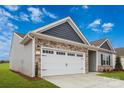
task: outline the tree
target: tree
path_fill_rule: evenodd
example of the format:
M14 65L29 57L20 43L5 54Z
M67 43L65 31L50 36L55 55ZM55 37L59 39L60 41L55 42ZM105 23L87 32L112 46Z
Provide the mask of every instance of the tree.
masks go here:
M123 69L120 58L118 55L116 58L115 70L118 71L119 71L123 70Z

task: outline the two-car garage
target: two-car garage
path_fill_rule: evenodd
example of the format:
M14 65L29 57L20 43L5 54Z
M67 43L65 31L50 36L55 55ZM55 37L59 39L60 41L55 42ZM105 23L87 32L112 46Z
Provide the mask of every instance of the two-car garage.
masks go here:
M70 51L60 49L48 48L45 47L41 49L41 76L46 76L57 75L72 74L81 73L85 73L85 54L84 52Z

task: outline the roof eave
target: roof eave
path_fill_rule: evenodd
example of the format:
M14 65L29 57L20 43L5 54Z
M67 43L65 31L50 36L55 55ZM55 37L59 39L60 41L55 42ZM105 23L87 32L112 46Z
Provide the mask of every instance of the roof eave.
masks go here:
M89 51L91 49L104 51L107 52L114 53L116 52L108 50L101 48L99 48L94 46L83 44L76 42L72 41L59 38L47 35L37 33L33 33L31 34L35 36L33 37L36 37L47 40L59 42L73 45L83 47L88 49Z

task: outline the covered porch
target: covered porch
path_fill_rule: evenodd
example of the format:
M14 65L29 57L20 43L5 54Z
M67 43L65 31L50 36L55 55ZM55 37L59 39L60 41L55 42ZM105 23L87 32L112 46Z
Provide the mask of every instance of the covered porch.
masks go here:
M89 72L96 72L98 67L97 62L98 57L97 59L98 56L97 55L97 51L93 50L88 50L88 64Z

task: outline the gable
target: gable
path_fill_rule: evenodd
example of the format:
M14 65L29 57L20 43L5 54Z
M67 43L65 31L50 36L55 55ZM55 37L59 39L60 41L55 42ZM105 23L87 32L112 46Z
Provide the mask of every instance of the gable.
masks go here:
M99 48L103 48L106 49L111 50L110 46L108 45L107 41Z
M66 23L61 24L50 29L43 32L40 32L43 34L52 36L64 39L74 41L79 43L83 43L84 45L84 43L74 30L70 25L68 22L64 22Z
M100 46L106 39L102 39L98 40L90 42L92 46L93 45L96 46Z

